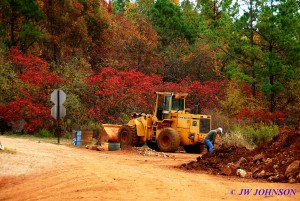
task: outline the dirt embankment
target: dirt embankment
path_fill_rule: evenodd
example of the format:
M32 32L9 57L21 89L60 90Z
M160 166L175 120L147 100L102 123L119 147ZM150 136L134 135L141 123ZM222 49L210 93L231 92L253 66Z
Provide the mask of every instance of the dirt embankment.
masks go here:
M228 176L236 175L242 177L252 178L267 179L268 181L279 182L300 183L300 132L299 128L291 129L287 127L280 128L280 134L272 140L251 151L245 148L233 147L224 147L215 151L213 154L207 153L202 156L197 158L197 161L193 161L179 166L179 168L189 170L203 170L213 174L230 175Z

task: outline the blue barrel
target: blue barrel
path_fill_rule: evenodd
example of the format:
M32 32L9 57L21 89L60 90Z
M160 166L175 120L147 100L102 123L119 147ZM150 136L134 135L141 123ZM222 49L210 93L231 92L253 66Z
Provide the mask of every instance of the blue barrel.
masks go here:
M76 139L75 144L76 146L80 146L81 144L81 131L76 131Z

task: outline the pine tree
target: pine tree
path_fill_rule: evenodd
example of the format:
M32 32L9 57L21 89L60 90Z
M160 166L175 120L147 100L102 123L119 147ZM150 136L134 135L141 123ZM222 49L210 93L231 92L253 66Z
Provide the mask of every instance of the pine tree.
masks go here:
M35 43L42 35L41 31L41 27L38 26L38 24L44 17L42 12L36 0L1 0L0 5L0 39L9 47L17 47L24 51L25 51Z

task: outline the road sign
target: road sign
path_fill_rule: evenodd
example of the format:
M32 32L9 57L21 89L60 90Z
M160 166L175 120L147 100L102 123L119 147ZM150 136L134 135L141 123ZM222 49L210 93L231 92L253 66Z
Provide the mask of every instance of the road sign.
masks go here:
M60 119L62 119L66 114L66 109L63 105L66 99L66 95L62 90L56 89L51 93L51 101L55 104L51 109L51 113L52 117L56 119L57 125L56 133L58 137L58 144L60 143L61 129L61 125L60 127L61 122Z
M54 105L51 109L51 116L55 119L57 119L57 116L60 120L61 119L66 115L66 109L62 104L59 108L59 115L58 117L57 110L58 109L57 105Z
M62 105L66 99L66 95L63 90L61 90L55 89L51 94L51 101L55 104L57 104ZM59 99L59 104L58 101L58 97Z
M58 120L63 118L66 114L66 109L63 105L66 99L66 95L62 90L56 89L51 93L51 101L56 104L51 108L51 116L56 119Z

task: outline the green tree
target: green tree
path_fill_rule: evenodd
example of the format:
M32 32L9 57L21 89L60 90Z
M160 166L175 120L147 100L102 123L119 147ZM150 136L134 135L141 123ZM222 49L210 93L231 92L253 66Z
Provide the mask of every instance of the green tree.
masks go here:
M121 13L125 11L125 5L127 2L131 2L128 0L113 0L114 15L115 14Z
M162 75L165 81L177 81L187 76L189 66L186 65L191 57L191 50L196 40L199 35L199 15L194 10L192 5L187 2L184 2L181 8L178 4L178 2L167 0L159 0L154 3L153 9L152 7L150 17L155 29L159 36L161 56L163 58L160 70L158 73Z
M282 0L275 3L272 1L258 1L250 0L249 6L242 16L235 21L232 37L230 37L227 48L223 48L227 56L225 57L229 62L226 63L226 73L230 78L237 77L252 88L252 93L253 97L260 98L265 101L264 105L268 105L269 112L288 110L293 114L293 117L298 116L299 110L294 108L299 108L299 93L293 89L299 87L299 77L300 31L300 14L295 0ZM257 97L258 93L260 97Z
M208 25L210 28L214 28L218 27L218 20L221 18L223 9L222 8L222 4L227 1L213 0L197 0L197 7L201 15L208 24Z
M264 93L267 95L269 103L269 107L270 113L274 111L282 99L282 92L284 95L287 84L299 78L299 74L297 75L299 71L300 59L300 13L295 0L282 0L275 3L272 1L264 3L261 9L262 10L261 14L258 18L257 27L257 33L259 37L259 46L262 52L261 59L261 63L257 71L260 77L261 87Z
M25 51L35 43L39 40L42 35L41 28L38 23L44 18L43 14L36 0L2 0L0 3L0 39L9 47L13 47L11 46L17 47L24 51Z
M191 32L197 35L195 35L196 40L194 44L188 46L187 50L183 56L182 54L182 59L183 63L182 66L183 70L181 74L183 76L189 76L193 80L207 81L208 80L215 80L219 78L215 72L213 55L209 46L206 44L204 35L206 22L201 14L196 7L192 1L188 0L184 0L181 4L183 11L183 15L186 22L190 30L194 30Z
M190 29L183 16L183 13L180 7L181 6L176 5L169 0L157 0L155 3L151 13L152 20L155 28L161 38L161 43L163 47L164 47L170 44L175 41L179 38L183 38L185 39L191 44L195 42L195 30Z
M256 34L257 28L256 26L257 18L260 12L260 1L250 0L249 2L245 1L248 6L247 9L243 9L243 15L235 20L234 26L232 30L232 35L229 40L228 45L226 52L228 60L232 60L227 64L227 75L232 78L233 77L237 77L252 86L252 93L253 97L256 97L257 84L255 67L257 66L261 52L256 43L257 36Z

